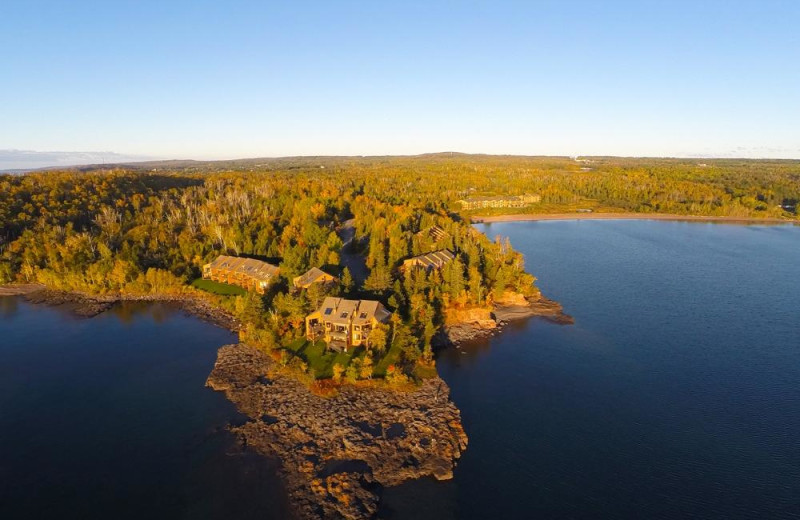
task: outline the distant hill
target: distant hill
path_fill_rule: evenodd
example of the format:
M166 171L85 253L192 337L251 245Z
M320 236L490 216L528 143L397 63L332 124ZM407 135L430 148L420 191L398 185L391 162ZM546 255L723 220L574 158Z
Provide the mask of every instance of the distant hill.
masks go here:
M363 166L408 163L427 164L446 163L462 165L468 163L513 167L520 166L520 161L524 162L526 167L572 168L577 165L587 171L594 170L604 164L628 167L653 166L724 166L754 164L796 164L798 160L781 159L687 158L645 158L602 156L582 156L578 157L471 154L456 152L439 152L414 155L362 156L300 156L247 158L224 160L199 160L185 159L163 160L129 160L120 154L107 154L102 157L122 159L78 164L54 164L37 168L10 167L6 169L0 168L0 173L20 174L31 171L71 170L85 172L118 168L131 170L159 172L175 171L208 173L226 171L263 171L280 170L284 171L335 168L346 168L359 164ZM93 157L90 153L70 157ZM0 151L1 160L5 151Z
M9 173L22 173L42 169L57 169L73 167L77 165L122 163L135 162L152 159L151 157L111 152L83 152L41 151L6 149L0 149L0 172Z

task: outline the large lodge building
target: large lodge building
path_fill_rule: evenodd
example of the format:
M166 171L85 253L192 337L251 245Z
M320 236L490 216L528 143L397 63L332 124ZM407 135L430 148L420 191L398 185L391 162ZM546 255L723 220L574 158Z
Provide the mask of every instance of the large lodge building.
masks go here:
M253 259L222 255L210 263L203 266L203 278L218 282L239 286L248 290L253 290L261 294L265 292L266 288L280 271L278 267L265 262Z
M458 201L461 205L462 210L467 210L491 208L521 208L541 201L541 195L527 195L512 196L472 197Z
M323 339L332 349L346 352L348 348L361 345L367 343L370 331L380 323L385 323L392 314L379 302L371 300L351 300L335 297L326 297L319 309L306 316L306 335L309 340Z

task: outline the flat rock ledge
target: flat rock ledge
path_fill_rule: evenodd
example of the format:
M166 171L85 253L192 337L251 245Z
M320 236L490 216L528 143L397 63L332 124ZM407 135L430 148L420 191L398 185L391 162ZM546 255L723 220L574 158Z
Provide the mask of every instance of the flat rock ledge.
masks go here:
M503 326L511 322L533 317L539 317L556 324L563 325L574 324L574 318L564 313L562 305L557 302L544 297L528 299L522 298L512 302L495 304L489 319L477 319L444 327L442 331L434 338L437 346L457 345L461 343L494 335L500 332Z
M335 397L325 398L312 394L305 385L288 375L281 374L276 363L266 354L244 344L221 346L215 366L207 380L207 386L224 393L249 420L244 425L231 427L246 446L264 455L280 459L290 501L297 517L302 519L331 518L360 519L373 517L377 511L381 487L397 485L407 480L430 476L440 479L451 479L455 461L467 447L467 438L461 423L460 412L450 400L448 386L438 377L426 380L417 391L395 392L381 389L344 387Z

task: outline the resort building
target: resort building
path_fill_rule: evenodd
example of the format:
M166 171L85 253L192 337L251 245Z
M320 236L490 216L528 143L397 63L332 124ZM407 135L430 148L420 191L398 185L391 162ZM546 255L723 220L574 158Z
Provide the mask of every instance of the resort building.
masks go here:
M305 273L293 279L293 284L296 289L306 289L315 283L324 284L331 284L336 282L337 278L327 273L316 267L313 267Z
M453 260L455 256L452 252L446 249L443 249L410 258L404 261L402 268L403 270L416 269L424 269L429 272L435 269L440 269L449 262Z
M528 194L519 196L503 196L481 197L472 197L456 201L461 204L462 210L468 210L490 208L521 208L541 201L541 196Z
M279 267L259 260L222 255L210 263L203 266L203 278L222 283L234 285L263 294L269 284L279 274Z
M310 340L324 339L330 348L340 351L367 343L370 331L380 323L386 323L392 314L379 302L370 300L350 300L334 297L326 297L319 309L306 316L306 337Z
M435 241L442 240L451 236L438 225L434 225L426 230L429 236Z

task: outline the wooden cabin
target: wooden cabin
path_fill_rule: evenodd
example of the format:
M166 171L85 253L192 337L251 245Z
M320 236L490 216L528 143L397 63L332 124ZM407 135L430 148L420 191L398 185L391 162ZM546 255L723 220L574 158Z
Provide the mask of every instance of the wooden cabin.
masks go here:
M324 339L331 349L347 352L348 348L368 343L369 332L380 323L386 323L392 314L379 302L371 300L350 300L334 297L326 297L319 309L306 316L306 337L310 340Z
M413 269L423 269L429 272L435 269L440 269L449 262L453 260L455 256L452 252L446 249L444 249L406 259L403 263L402 269L406 271Z
M203 266L203 278L222 283L234 285L263 294L268 286L277 276L280 268L269 263L254 259L221 255L217 259Z
M313 267L305 273L293 279L293 284L296 289L307 289L312 285L317 283L322 284L330 284L335 283L338 279L332 275L329 274L316 267Z

